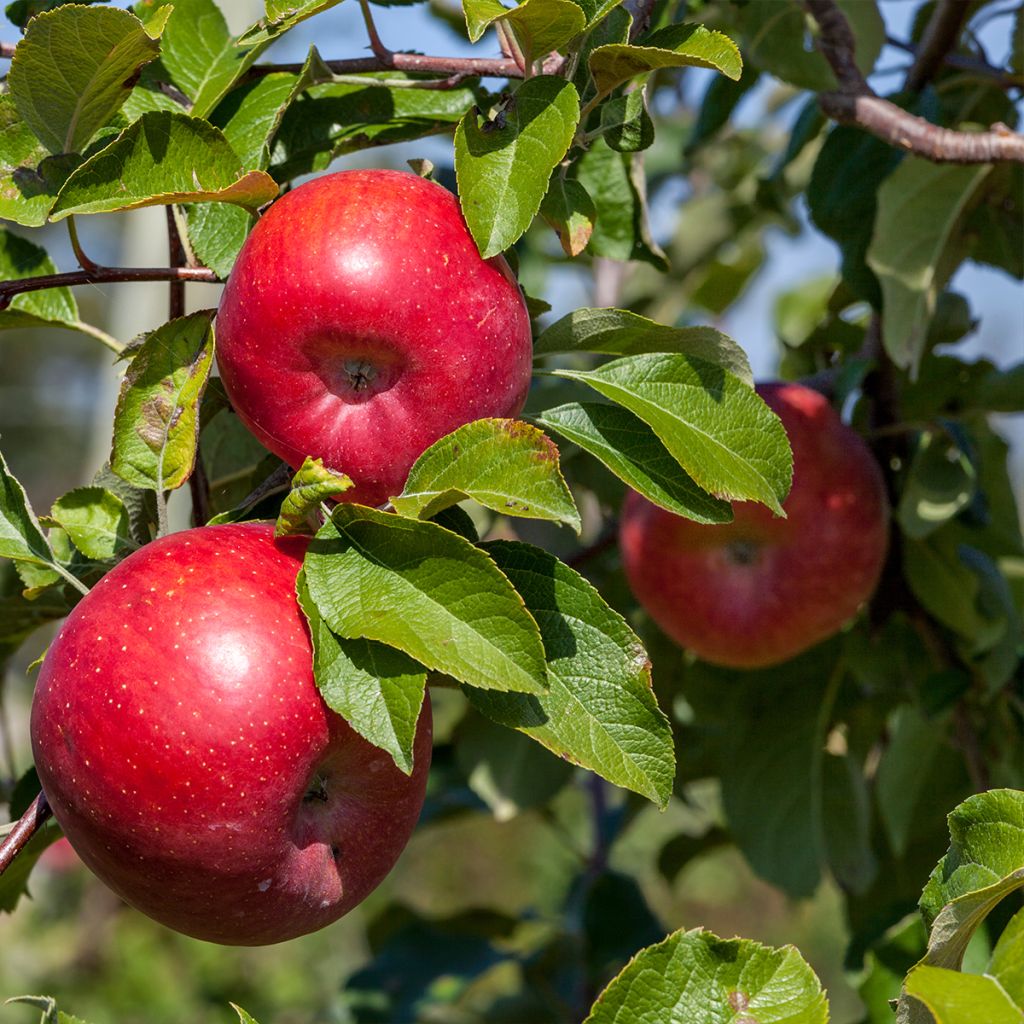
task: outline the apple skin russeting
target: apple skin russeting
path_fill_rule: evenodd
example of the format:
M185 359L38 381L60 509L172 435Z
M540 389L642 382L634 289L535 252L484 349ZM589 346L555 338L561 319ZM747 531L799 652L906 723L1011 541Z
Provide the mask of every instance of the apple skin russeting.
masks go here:
M400 492L413 462L427 447L466 422L488 417L516 417L524 404L531 378L532 342L529 316L515 277L502 257L482 260L455 198L447 189L411 173L385 170L359 170L330 174L304 184L283 196L259 220L242 248L226 286L217 317L217 360L227 393L240 417L265 446L297 468L308 455L351 477L355 484L341 499L378 506Z
M238 946L275 943L322 928L354 907L384 878L408 840L422 807L431 753L431 714L428 696L420 714L411 777L400 772L389 754L367 742L325 705L314 683L310 634L295 595L296 579L309 538L274 539L271 523L196 528L155 540L120 563L73 609L43 662L32 710L31 737L40 781L57 820L84 862L124 900L167 926L202 939Z

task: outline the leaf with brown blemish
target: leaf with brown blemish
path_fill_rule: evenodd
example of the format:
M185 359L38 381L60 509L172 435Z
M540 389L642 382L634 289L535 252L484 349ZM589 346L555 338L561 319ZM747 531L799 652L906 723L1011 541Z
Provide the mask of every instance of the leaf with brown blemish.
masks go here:
M150 334L136 351L123 381L115 413L111 466L118 476L136 486L154 490L174 489L182 485L194 469L199 427L199 403L208 380L213 358L212 309L168 322Z

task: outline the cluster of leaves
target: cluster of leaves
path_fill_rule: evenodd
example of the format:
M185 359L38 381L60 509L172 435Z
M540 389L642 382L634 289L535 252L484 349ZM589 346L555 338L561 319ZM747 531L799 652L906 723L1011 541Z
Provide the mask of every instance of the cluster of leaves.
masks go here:
M897 1024L1017 1024L1024 1016L1024 907L1015 911L979 972L963 972L964 955L985 920L1007 896L1024 889L1024 792L996 790L969 798L949 816L950 847L931 874L920 900L920 914L903 926L901 940L909 929L928 933L927 952L910 967L894 1005ZM735 1019L791 1021L801 1024L828 1024L829 1003L815 974L793 946L773 949L749 940L721 938L700 928L678 931L638 952L597 998L583 1024L710 1024L731 1013ZM487 941L508 928L506 921L475 919L467 929L478 937L471 943L429 929L421 919L390 921L377 965L350 980L346 994L356 1020L409 1019L432 1002L426 986L431 974L422 964L424 946L437 944L447 974L464 985L504 961L517 958ZM42 1010L41 1024L75 1024L79 1020L59 1010L52 997L23 996L10 999ZM624 877L611 875L595 897L603 902L622 902ZM519 1003L514 1012L531 1013L530 1020L547 1020L543 1005ZM907 945L896 943L884 953L886 963L907 957ZM630 938L658 925L646 920L629 928ZM251 1015L232 1003L241 1024L257 1024ZM390 993L387 1007L372 997L379 990ZM610 952L595 941L593 953ZM555 947L548 955L566 952Z
M214 378L212 312L171 320L128 349L109 466L37 518L5 465L0 488L0 608L0 661L38 627L65 615L86 587L161 529L166 491L184 486L202 459L215 523L273 516L282 532L316 532L298 592L314 638L317 679L326 701L407 771L425 686L459 687L464 730L438 753L458 759L475 801L502 818L542 805L570 783L574 763L661 807L716 779L722 810L701 835L679 834L661 850L660 871L670 880L708 849L734 842L760 877L799 899L830 875L841 887L869 1022L890 1020L892 999L904 1024L1021 1020L1022 915L1006 915L1023 883L1020 793L968 794L991 785L1024 789L1024 694L1021 673L1024 546L1003 443L987 415L1021 410L1022 366L1003 371L948 349L975 329L969 299L945 288L966 258L1021 276L1020 167L943 167L898 152L854 127L826 125L813 94L837 86L825 58L804 44L807 21L797 4L696 4L703 25L681 23L687 4L656 4L651 26L635 25L622 5L594 0L469 0L462 6L471 41L497 23L533 73L493 95L472 79L445 89L416 89L419 73L335 74L313 48L298 72L256 64L271 42L333 1L267 2L266 19L234 38L212 0L140 0L132 13L94 5L21 4L25 28L0 105L0 216L23 227L147 205L170 205L191 255L225 277L258 211L284 185L354 150L454 131L453 169L467 223L485 257L515 248L524 281L540 280L554 260L590 269L593 257L632 263L619 309L579 309L536 334L537 376L524 421L470 423L423 454L388 511L323 504L349 481L311 461L292 480L242 427ZM780 297L775 317L786 377L821 374L877 449L895 507L892 550L879 598L851 630L789 664L755 673L724 672L683 657L634 606L606 537L626 487L703 524L729 521L731 500L755 500L779 511L791 479L789 452L779 422L756 396L744 351L716 329L688 325L695 311L721 317L765 262L770 229L798 230L797 197L842 256L841 277L815 280ZM821 987L796 953L681 931L640 954L595 1004L591 1021L715 1019L716 1012L813 1022L827 1018ZM424 920L391 922L349 993L362 1021L411 1012L446 965L432 962L403 989L412 951L436 944L471 979L509 958L499 924L468 915L444 933ZM587 984L594 993L635 948L658 938L658 924L631 878L589 879L567 912L590 928ZM889 98L943 127L1018 119L1004 86L947 68L925 90ZM0 315L0 328L49 324L106 337L81 320L69 290L19 294ZM782 81L786 136L729 126L733 111L770 76ZM41 247L0 228L0 270L8 281L55 271ZM886 35L875 3L844 2L862 71L871 71ZM647 204L669 194L682 166L691 187L672 237L651 234ZM537 937L521 970L540 989L559 974L565 934ZM677 101L678 68L716 70L695 115ZM603 899L642 923L622 936L603 936L587 910ZM966 800L949 821L954 843L920 900L926 927L908 916L946 841L945 812ZM582 576L573 545L551 523L597 540ZM606 848L644 805L630 797L609 823ZM981 976L958 971L970 938L988 964ZM0 906L13 906L25 878L6 874ZM499 521L504 539L480 542Z

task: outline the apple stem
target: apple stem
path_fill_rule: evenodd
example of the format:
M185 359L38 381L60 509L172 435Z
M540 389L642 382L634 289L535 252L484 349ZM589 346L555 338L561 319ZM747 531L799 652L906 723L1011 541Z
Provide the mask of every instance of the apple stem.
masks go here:
M38 831L52 815L52 811L43 793L41 791L0 843L0 875L2 875Z
M169 531L169 525L167 505L167 493L159 485L154 492L157 517L157 539L166 536Z

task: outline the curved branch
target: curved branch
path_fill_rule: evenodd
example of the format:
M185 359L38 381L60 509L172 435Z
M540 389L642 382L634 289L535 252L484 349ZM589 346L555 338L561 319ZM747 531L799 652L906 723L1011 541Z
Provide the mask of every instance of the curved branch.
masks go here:
M913 64L906 78L905 89L919 93L938 71L946 56L955 46L970 10L970 5L960 0L939 0L924 32Z
M891 145L936 162L971 164L1005 161L1024 163L1024 137L1001 124L994 125L990 131L968 132L951 130L934 125L873 94L853 95L842 91L820 94L818 103L828 116L841 123L855 124Z
M857 125L890 144L937 162L971 164L998 161L1024 162L1024 137L1003 125L994 125L990 131L970 132L955 131L933 125L875 94L855 63L855 39L846 17L832 0L802 0L819 25L817 45L832 68L840 85L840 91L820 94L819 100L822 110L836 121Z
M0 843L0 875L5 871L47 820L52 816L52 811L43 793L41 791L29 806L13 828Z
M1024 87L1024 76L1017 75L989 63L984 59L956 53L946 53L943 58L943 63L948 67L992 80L1001 88L1007 89ZM918 46L892 36L886 35L887 44L905 52L916 58L920 50Z
M209 283L223 283L213 270L203 267L124 268L96 266L90 269L46 275L0 282L0 310L6 309L14 297L23 293L51 288L114 282L187 281Z

